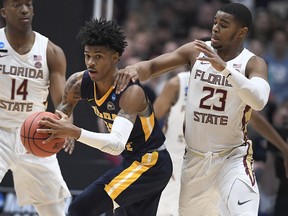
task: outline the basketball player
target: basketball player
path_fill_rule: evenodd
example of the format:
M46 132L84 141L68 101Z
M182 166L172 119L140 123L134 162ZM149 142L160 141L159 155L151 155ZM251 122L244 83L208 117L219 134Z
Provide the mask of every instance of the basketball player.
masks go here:
M32 30L31 25L34 13L32 0L1 0L1 14L4 18L6 22L6 26L0 30L0 71L1 75L0 84L0 179L1 182L9 168L12 171L15 189L19 205L33 205L40 216L65 216L64 198L71 195L62 177L56 156L41 158L26 153L20 139L20 128L22 123L28 116L37 111L44 111L47 106L48 89L50 91L52 100L55 106L59 105L65 83L66 61L63 51L45 37Z
M130 83L122 93L117 95L113 86L115 75L118 71L117 64L127 44L122 30L112 21L92 19L81 28L78 37L84 46L84 53L87 70L75 73L68 79L63 100L58 108L61 119L55 121L51 118L45 118L39 123L50 127L52 129L38 129L39 132L52 134L46 141L61 137L72 137L87 145L113 155L122 155L124 159L120 165L110 170L85 189L69 206L69 216L97 215L119 207L122 211L121 215L155 216L160 196L162 191L170 179L172 172L172 162L164 143L165 138L154 115L153 108L140 83ZM67 118L72 112L74 107L81 100L88 101L93 109L96 115L103 119L110 133L97 133L77 127L69 122Z
M122 90L128 80L147 80L149 77L159 75L185 65L191 66L191 72L188 90L185 123L185 138L187 145L182 169L179 211L180 216L201 215L222 215L218 207L219 200L223 201L224 205L231 215L257 215L259 204L259 192L252 165L253 160L252 143L247 137L246 127L253 110L262 110L267 103L270 91L270 87L267 81L267 66L264 60L244 48L244 42L252 22L252 15L248 8L238 3L228 3L216 12L212 29L211 41L205 42L198 40L185 44L172 52L161 55L149 61L140 62L128 67L117 76L114 85L118 82L116 94Z
M165 144L171 156L173 167L173 173L172 177L163 191L159 203L157 214L157 216L178 216L178 203L180 192L180 187L181 171L185 146L185 142L183 132L183 125L185 113L186 102L190 72L181 72L167 81L159 95L156 99L153 106L154 106L155 115L158 120L164 120L165 121L163 129L166 137ZM285 149L287 149L287 144L280 135L274 128L262 115L257 112L252 112L250 122L255 130L263 137L277 147L282 152L285 159L288 159L287 150L285 156Z

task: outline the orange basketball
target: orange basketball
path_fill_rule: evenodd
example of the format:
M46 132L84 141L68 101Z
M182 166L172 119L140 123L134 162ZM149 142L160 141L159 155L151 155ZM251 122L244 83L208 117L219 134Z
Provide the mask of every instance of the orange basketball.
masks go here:
M61 150L64 144L65 140L66 139L58 139L52 140L52 141L45 144L42 143L42 141L47 139L50 135L42 133L37 133L37 129L45 127L38 124L38 121L42 119L42 117L47 116L57 119L59 119L59 118L56 114L49 112L43 111L41 112L37 112L29 116L22 124L20 134L22 143L27 151L27 152L39 157L47 157L52 155L55 154Z

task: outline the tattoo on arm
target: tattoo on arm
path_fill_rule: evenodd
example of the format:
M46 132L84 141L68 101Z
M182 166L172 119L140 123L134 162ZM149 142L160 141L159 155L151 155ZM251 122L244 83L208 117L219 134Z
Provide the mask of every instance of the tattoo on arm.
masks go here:
M118 114L117 116L120 116L125 118L130 121L134 124L136 117L135 113L134 115L133 113L132 115L128 113L121 109Z
M79 81L78 76L73 76L68 81L65 88L64 93L61 104L59 105L57 109L63 112L69 116L71 116L72 113L75 106L81 98L81 78Z

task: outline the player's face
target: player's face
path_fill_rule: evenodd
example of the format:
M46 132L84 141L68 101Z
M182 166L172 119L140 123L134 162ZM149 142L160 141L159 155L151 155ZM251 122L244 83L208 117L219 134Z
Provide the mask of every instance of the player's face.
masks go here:
M235 19L233 15L220 11L218 11L215 16L212 31L211 44L213 48L218 49L218 50L227 48L232 47L234 43L238 43L238 39L240 28L239 24Z
M12 26L20 30L28 27L29 28L31 27L32 19L34 15L33 6L33 1L31 0L5 0L3 4L3 8L1 8L1 15L5 18L7 25L8 26Z
M114 76L115 68L115 52L112 51L103 46L90 46L86 45L85 48L84 54L85 58L85 63L91 79L94 81L98 81L102 80L106 78L110 78Z

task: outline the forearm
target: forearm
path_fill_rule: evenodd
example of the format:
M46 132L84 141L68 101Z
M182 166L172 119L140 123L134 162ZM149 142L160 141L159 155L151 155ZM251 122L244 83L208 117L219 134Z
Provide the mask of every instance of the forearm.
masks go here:
M262 110L267 103L269 98L270 91L270 87L267 81L262 78L258 77L253 77L250 79L247 78L242 74L233 68L227 67L220 73L227 77L228 80L231 85L238 90L238 95L243 101L245 103L255 110Z
M133 124L128 120L122 117L117 117L115 118L111 131L111 133L99 133L88 131L84 129L81 129L81 133L79 138L76 140L94 148L96 148L104 152L108 153L112 155L118 155L122 153L129 138L131 132L133 128Z
M251 123L256 132L257 132L264 138L274 145L276 148L282 152L288 151L287 150L287 145L285 141L272 125L260 114L253 112L251 120Z

